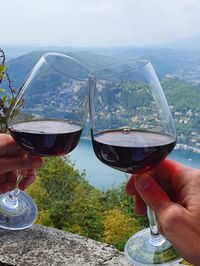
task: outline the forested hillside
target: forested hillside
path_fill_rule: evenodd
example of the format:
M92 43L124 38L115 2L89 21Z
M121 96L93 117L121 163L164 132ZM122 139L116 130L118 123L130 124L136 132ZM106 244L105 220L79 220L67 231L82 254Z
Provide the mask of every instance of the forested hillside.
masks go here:
M200 86L195 82L190 83L191 75L189 80L185 81L188 75L184 76L185 70L188 74L191 70L193 78L193 74L198 72L199 58L198 51L191 51L187 53L183 51L177 51L170 49L159 49L155 50L147 49L123 49L117 48L115 49L110 49L98 50L99 54L89 51L79 51L68 53L83 62L94 71L107 65L117 62L122 59L141 58L146 58L151 60L160 78L161 83L170 107L176 123L178 139L178 143L182 145L181 147L186 149L190 148L193 151L200 147ZM33 66L45 51L38 51L29 53L11 60L8 63L8 68L11 78L13 81L13 87L19 89L30 72ZM42 88L38 88L35 97L40 97L40 102L42 106L45 101L45 97L48 97L48 86ZM86 124L86 126L82 136L87 137L90 135L89 124ZM31 102L34 102L34 96ZM178 76L178 72L183 74L179 75ZM3 83L1 87L5 87Z
M124 192L124 186L116 187L104 192L100 191L93 187L86 181L84 172L80 173L70 161L66 157L64 160L60 157L46 159L43 167L37 173L38 179L26 191L34 198L39 210L38 223L89 237L97 240L106 242L115 245L118 249L123 250L124 245L128 238L134 233L145 226L147 226L146 222L146 218L138 218L133 215L133 202L132 197L128 197Z
M167 79L163 79L161 83L172 113L176 124L177 133L178 139L178 143L186 145L186 150L189 146L193 147L200 148L200 87L196 86L186 83L179 79Z
M138 217L134 215L133 198L127 196L124 192L124 184L118 187L114 187L109 190L104 192L100 191L89 185L85 178L85 172L80 173L70 161L66 157L64 161L61 157L47 158L43 167L38 172L36 181L26 190L33 198L38 206L39 212L38 218L36 222L43 225L50 226L66 231L78 234L113 245L118 249L124 251L124 246L129 237L140 230L148 226L146 217ZM138 250L138 255L140 254L140 250ZM186 264L185 260L183 263Z

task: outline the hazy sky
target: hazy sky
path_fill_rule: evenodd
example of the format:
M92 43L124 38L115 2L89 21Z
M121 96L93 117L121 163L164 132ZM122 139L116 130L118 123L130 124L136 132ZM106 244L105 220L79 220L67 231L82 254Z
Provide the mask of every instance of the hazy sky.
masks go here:
M0 37L0 45L29 45L50 46L54 45L61 46L102 46L147 45L168 42L200 33L200 0L0 0L0 16L1 20Z

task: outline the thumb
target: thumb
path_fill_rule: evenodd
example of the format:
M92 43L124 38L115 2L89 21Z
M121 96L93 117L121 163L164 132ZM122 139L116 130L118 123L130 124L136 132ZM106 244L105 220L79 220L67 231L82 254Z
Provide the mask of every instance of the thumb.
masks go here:
M157 216L158 216L162 215L163 211L173 203L170 199L167 194L155 181L152 177L146 174L143 174L135 176L135 187L137 191L146 204L154 211Z
M0 159L0 174L4 174L4 173L12 171L18 169L24 170L27 169L32 169L40 167L43 163L43 161L41 157L35 156L31 156L27 154L25 154L23 155L18 157L10 158Z

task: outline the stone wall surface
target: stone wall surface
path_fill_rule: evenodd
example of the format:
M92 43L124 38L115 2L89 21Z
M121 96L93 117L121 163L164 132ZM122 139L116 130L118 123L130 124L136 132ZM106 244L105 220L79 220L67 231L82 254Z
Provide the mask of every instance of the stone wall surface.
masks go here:
M65 232L52 228L36 225L35 225L28 229L20 231L14 231L0 230L0 266L77 266L107 266L109 265L130 266L127 262L122 252L120 252L111 246L83 237L73 234Z

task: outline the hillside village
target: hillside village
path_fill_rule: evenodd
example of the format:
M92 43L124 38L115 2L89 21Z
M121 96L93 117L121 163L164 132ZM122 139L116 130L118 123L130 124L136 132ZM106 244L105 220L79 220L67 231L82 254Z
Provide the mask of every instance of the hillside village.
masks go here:
M125 49L121 53L116 49L112 49L112 58L109 54L109 50L103 50L102 55L99 49L97 54L95 51L83 51L69 53L92 68L102 67L117 60L125 60L129 58L143 59L144 58L148 59L152 62L162 86L176 124L177 132L177 143L176 148L179 149L191 150L196 152L200 152L200 71L200 55L199 51L185 53L185 51L178 51L171 49L164 49L146 50L142 49ZM19 89L31 69L43 52L39 51L26 54L22 56L12 59L8 62L9 72L14 81L14 86ZM89 136L90 132L89 128L89 124L87 124L83 137ZM41 98L39 109L40 109L43 103L41 95L41 88L36 94L36 96ZM51 102L47 109L53 106L59 107L58 103ZM64 104L62 96L62 87L60 90L61 96L61 100L60 104Z

